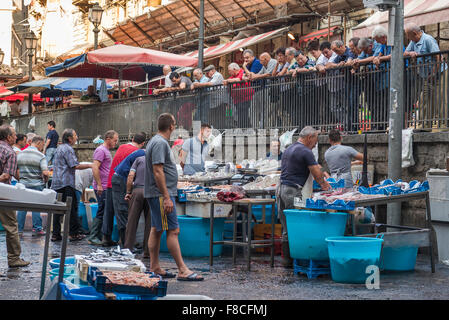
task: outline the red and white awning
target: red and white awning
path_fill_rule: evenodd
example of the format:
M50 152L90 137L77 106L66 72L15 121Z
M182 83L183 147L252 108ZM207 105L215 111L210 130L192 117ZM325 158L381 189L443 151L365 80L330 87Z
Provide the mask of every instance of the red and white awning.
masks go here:
M404 25L411 22L415 23L420 26L424 26L441 22L448 21L449 13L449 0L404 0ZM381 12L379 11L374 14L362 23L353 28L353 36L358 37L367 37L371 36L372 31L376 25L381 25L388 30L388 11Z
M328 35L329 32L331 37L339 28L338 26L335 26L328 29L329 28L317 30L299 38L299 43L310 41L316 39L318 39L329 36Z
M239 49L253 45L263 41L269 40L276 37L280 36L289 30L288 26L283 28L279 29L258 35L252 36L244 39L233 41L204 49L204 60L208 60L219 57ZM184 54L190 57L198 58L198 50Z

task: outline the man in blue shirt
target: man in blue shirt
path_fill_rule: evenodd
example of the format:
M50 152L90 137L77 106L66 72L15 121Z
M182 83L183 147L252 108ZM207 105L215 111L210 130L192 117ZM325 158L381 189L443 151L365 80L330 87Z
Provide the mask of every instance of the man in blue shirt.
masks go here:
M247 76L252 72L252 73L257 74L262 68L263 67L259 60L254 56L254 52L250 49L246 49L243 53L244 62L242 66Z
M117 220L119 235L122 247L125 243L126 227L128 216L128 204L125 199L126 193L126 182L133 163L137 158L145 155L145 149L138 149L127 156L119 165L114 168L115 172L111 181L112 185L112 194L114 205L114 209L119 211L117 215L118 219ZM143 147L144 143L142 143L138 146Z
M345 78L347 82L350 77L339 77L346 71L343 69L338 69L330 72L330 75L335 75L335 78L328 81L329 99L330 99L329 103L333 120L337 124L342 127L344 126L346 130L350 130L352 126L352 119L355 112L356 105L354 99L345 100L345 96L352 97L352 90L350 84L345 83ZM346 65L349 66L354 62L352 60L356 58L350 49L340 40L336 40L331 43L331 49L336 55L335 57L330 59L325 68L341 67Z
M441 119L445 118L444 114L447 113L447 107L444 103L444 98L437 106L437 91L445 89L440 87L439 81L442 76L440 72L444 73L443 76L447 78L447 67L445 63L440 63L440 56L436 55L416 58L419 55L433 53L440 51L437 41L431 36L422 31L419 26L413 23L410 23L405 26L405 33L410 42L404 53L404 57L409 57L415 59L418 65L426 65L417 68L417 72L420 77L415 77L418 83L412 103L418 101L419 110L418 115L419 127L432 128L432 122L428 119L436 118ZM445 97L445 92L441 91L442 97Z
M59 136L55 129L56 123L52 120L50 121L49 121L47 125L49 130L46 137L46 142L44 146L43 152L46 156L47 164L49 165L53 160L56 149L58 145Z
M193 71L194 82L191 86L192 91L195 87L194 83L200 83L206 83L210 81L210 79L204 75L202 70L200 69L202 68L198 68Z

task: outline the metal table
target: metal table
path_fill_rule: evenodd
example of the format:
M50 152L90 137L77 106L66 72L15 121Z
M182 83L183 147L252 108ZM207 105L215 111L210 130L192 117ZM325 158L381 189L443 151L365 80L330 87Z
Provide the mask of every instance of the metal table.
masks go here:
M236 246L247 247L247 270L250 271L251 255L251 248L271 247L271 267L274 267L274 246L275 240L274 236L275 222L275 200L270 198L266 199L244 198L245 199L237 200L231 203L227 202L223 202L217 199L211 200L210 221L210 250L209 263L211 267L213 264L213 245L232 245L233 249L232 253L234 265L236 262ZM213 241L214 215L214 204L232 204L234 226L233 231L233 237L232 241ZM261 240L251 240L251 227L252 205L262 205L264 214L265 212L265 206L272 204L271 217L271 239ZM244 205L248 206L247 223L248 232L246 242L245 239L244 227L245 221L245 215L242 215L242 220L237 221L237 206ZM237 234L237 222L242 223L242 229L243 237L242 241L237 241L236 232ZM263 215L263 222L265 218L265 214Z
M384 232L384 246L400 246L401 244L412 243L421 247L428 247L430 251L430 261L432 273L435 273L435 263L433 251L433 238L431 216L431 211L429 193L430 192L426 191L422 192L408 194L389 196L378 198L355 201L355 207L363 207L374 206L375 208L374 213L377 220L378 206L396 202L400 203L409 201L425 199L426 205L427 228L382 224L377 223L373 224L376 235L379 227L383 226L401 230L407 230L400 232ZM355 235L357 234L354 219L352 219L353 233ZM371 235L362 235L365 236L373 236Z
M435 266L432 241L433 240L429 191L421 192L408 194L388 196L381 197L370 199L359 200L355 201L355 207L365 207L374 206L375 208L374 213L377 220L378 206L396 202L403 202L426 199L426 206L427 228L411 227L376 223L372 224L362 224L365 226L374 226L374 230L375 234L361 234L358 236L363 236L372 237L377 235L377 231L380 226L407 231L395 232L385 232L383 246L390 247L399 247L406 244L412 244L421 247L428 247L430 251L430 261L432 273L435 273ZM352 226L352 235L357 235L356 226L353 211L345 210L336 210L340 212L347 212L351 214ZM306 210L314 210L308 208Z
M48 214L45 239L44 252L41 279L40 293L39 298L41 299L44 293L47 267L49 242L53 215L65 215L64 224L64 228L62 240L58 283L63 281L64 268L65 262L67 243L69 224L71 210L72 198L68 196L65 203L61 202L62 194L58 194L56 203L52 204L40 203L31 203L18 201L0 200L0 207L8 209L24 211L34 211L45 212ZM56 298L57 300L61 300L61 292L59 286L58 287Z

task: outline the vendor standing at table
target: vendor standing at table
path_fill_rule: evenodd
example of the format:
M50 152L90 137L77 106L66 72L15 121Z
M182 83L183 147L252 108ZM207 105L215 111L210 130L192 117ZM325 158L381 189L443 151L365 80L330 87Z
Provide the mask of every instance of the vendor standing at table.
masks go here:
M363 154L358 152L353 148L349 146L345 146L341 145L342 140L341 135L339 131L334 129L329 132L329 140L331 147L326 151L324 156L330 172L332 178L333 178L337 181L344 178L345 184L345 188L353 188L353 180L351 170L351 165L361 164L363 160Z
M304 187L310 186L310 194L312 191L312 177L318 182L323 190L330 190L330 185L325 179L326 176L321 167L316 161L312 150L318 142L318 131L309 126L305 126L299 134L299 139L285 150L282 156L280 183L276 191L276 195L278 210L278 216L281 222L282 228L282 247L283 257L280 263L285 267L292 267L292 260L290 256L286 219L283 211L287 209L294 209L294 199L297 198L302 201Z
M199 134L196 136L188 139L183 143L181 153L181 162L180 164L183 169L183 173L186 175L193 175L198 172L205 172L205 159L207 155L209 150L209 146L206 141L209 137L211 133L211 125L203 123L200 130Z

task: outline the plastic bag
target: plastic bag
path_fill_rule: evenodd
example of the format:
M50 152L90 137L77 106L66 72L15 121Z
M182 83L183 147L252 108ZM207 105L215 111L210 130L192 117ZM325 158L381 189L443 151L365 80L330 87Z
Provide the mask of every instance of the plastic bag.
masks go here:
M408 128L410 129L406 129L402 130L402 168L405 168L410 167L415 165L415 162L413 156L413 138L412 140L413 132L413 128Z
M10 124L15 130L16 128L16 120L13 120Z
M104 140L100 138L102 137L99 135L93 140L93 143L98 144L104 143Z
M294 129L290 131L287 131L281 135L279 139L280 143L280 152L284 152L287 147L292 144L292 142L293 134L296 132L297 128Z
M28 127L30 130L34 130L35 128L35 117L33 116L30 121L28 125Z
M209 145L209 155L215 154L214 153L215 150L220 150L222 146L222 135L221 133L215 137L213 137L213 139Z

